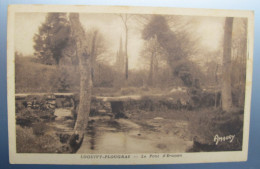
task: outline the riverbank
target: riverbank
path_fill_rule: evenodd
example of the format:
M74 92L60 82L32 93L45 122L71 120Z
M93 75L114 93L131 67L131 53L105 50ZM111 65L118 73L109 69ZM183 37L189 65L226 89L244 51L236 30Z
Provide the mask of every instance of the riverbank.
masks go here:
M161 100L148 98L140 101L130 100L121 103L119 108L115 109L115 104L93 102L88 125L84 139L78 153L158 153L162 152L177 153L191 152L212 151L228 151L241 150L242 146L243 112L237 110L233 113L227 113L213 107L196 109L190 109L179 101L177 105L173 106L170 104L172 100ZM25 102L17 102L16 115L17 152L22 153L71 153L70 148L68 145L69 139L72 134L76 116L74 107L60 108L54 107L52 101L38 98L31 106L28 101L26 107L21 105ZM219 140L217 145L215 141L216 134L218 138L234 138L229 142Z

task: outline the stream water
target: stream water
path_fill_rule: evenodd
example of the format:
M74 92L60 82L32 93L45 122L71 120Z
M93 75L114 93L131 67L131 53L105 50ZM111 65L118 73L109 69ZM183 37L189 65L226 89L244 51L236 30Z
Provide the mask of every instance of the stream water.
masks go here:
M128 119L114 119L108 116L97 116L93 117L90 117L88 128L81 146L77 153L82 154L94 154L105 153L109 154L118 153L165 153L175 153L186 152L186 150L192 146L192 141L182 138L172 132L166 133L162 132L155 127L145 127L132 121ZM72 132L72 116L69 109L56 109L55 114L57 116L53 125L57 128L63 131L68 132ZM164 120L159 118L152 121L162 121Z

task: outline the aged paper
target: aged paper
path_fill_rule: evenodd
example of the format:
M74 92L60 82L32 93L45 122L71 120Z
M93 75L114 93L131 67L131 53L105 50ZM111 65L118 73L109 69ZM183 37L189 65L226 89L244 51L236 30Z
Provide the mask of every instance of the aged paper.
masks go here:
M247 161L249 128L252 76L254 27L254 13L250 11L170 8L154 7L103 6L11 5L8 9L8 34L7 57L9 154L11 164L166 164Z

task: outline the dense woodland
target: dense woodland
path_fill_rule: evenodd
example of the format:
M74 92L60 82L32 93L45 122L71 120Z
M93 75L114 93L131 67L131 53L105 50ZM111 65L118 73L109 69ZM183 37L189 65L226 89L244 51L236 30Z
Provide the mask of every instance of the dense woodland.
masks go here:
M158 94L167 95L172 94L176 91L185 91L185 95L176 95L181 102L186 96L190 107L185 117L194 117L190 125L191 132L195 135L199 144L206 143L213 134L206 135L208 128L213 133L225 133L232 129L233 125L239 125L238 131L239 135L238 142L235 148L231 146L230 150L241 149L242 129L243 124L240 117L244 107L246 70L247 42L247 20L242 18L223 18L223 30L221 47L214 50L208 50L200 46L200 35L195 36L192 32L194 27L200 23L200 17L190 16L150 15L114 14L121 21L121 25L124 31L121 38L114 40L118 42L118 49L111 54L109 47L110 43L106 38L106 34L97 28L86 28L82 26L79 14L49 13L37 32L34 36L34 56L25 56L17 50L15 54L15 73L16 93L79 93L80 100L76 123L74 128L75 132L81 136L86 127L91 101L91 95L100 96L145 95L154 95ZM128 44L131 39L129 32L134 26L138 27L137 31L143 42L140 52L139 62L144 66L129 70L129 53L131 49ZM221 127L212 127L217 123L216 119L220 120ZM229 122L231 126L224 127L225 131L220 130ZM207 107L203 106L207 101L211 102ZM190 151L200 151L195 149Z

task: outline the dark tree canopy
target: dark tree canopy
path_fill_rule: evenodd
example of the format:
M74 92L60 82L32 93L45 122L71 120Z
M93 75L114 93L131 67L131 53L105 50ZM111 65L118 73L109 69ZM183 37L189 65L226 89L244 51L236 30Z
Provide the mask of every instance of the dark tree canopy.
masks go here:
M70 26L67 17L65 13L49 13L46 18L45 22L39 27L39 31L38 33L34 35L34 42L35 56L39 58L43 64L59 64L60 59L62 56L62 50L65 48L70 36Z
M155 36L157 36L157 39L159 43L167 52L170 60L172 61L179 58L179 57L176 52L177 48L177 40L176 36L170 28L164 16L158 15L154 15L146 26L143 31L143 37L146 41L147 40Z
M194 48L193 50L194 45L191 41L186 32L179 32L177 33L171 30L167 21L165 17L161 15L155 15L149 20L151 21L147 24L145 26L142 33L143 39L148 40L156 36L158 42L162 48L166 51L167 55L167 61L172 70L173 75L175 75L182 79L183 83L187 86L191 86L193 82L193 75L190 69L190 65L192 65L191 61L188 58L189 55L194 52Z

